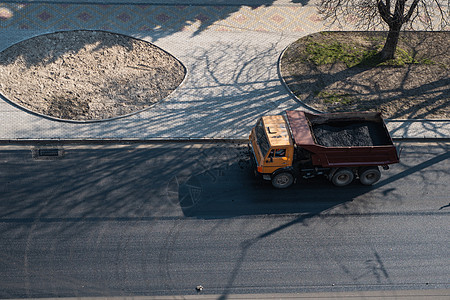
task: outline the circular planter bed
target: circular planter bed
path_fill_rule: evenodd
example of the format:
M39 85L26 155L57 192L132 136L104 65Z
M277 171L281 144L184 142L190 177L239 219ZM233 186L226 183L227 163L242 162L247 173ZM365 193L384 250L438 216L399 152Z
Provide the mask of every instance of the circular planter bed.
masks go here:
M381 63L371 60L382 47L386 38L386 32L321 32L304 37L291 44L282 55L280 62L281 77L294 95L304 103L318 110L328 112L366 110L382 112L384 117L407 119L450 119L449 89L450 81L449 73L450 69L450 32L401 32L395 60Z
M132 114L146 109L166 97L181 84L186 74L186 69L175 57L150 43L124 35L101 31L86 31L80 30L58 32L39 36L17 43L0 53L0 93L11 102L35 113L58 119L83 122L104 120Z

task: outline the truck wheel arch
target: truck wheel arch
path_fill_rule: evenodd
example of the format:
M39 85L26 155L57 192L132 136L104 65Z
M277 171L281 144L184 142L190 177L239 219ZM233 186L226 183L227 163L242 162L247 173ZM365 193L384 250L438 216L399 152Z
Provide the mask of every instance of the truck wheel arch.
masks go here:
M278 169L271 174L271 179L272 185L276 188L286 188L292 185L295 181L296 177L294 169L292 167L288 167L286 168Z
M331 181L333 177L333 176L335 173L339 168L332 168L328 173L327 175L326 175L329 181Z
M378 182L381 177L381 173L378 166L374 166L370 167L363 167L358 170L359 179L362 184L365 185L372 185L377 182Z
M332 176L329 177L332 183L336 186L340 187L345 186L349 184L353 181L354 177L354 170L350 168L348 168L342 167L344 168L339 168L334 171L332 175Z
M273 177L278 174L281 173L286 173L284 172L291 173L294 177L294 179L297 175L293 167L289 166L290 167L281 168L274 171L271 175Z

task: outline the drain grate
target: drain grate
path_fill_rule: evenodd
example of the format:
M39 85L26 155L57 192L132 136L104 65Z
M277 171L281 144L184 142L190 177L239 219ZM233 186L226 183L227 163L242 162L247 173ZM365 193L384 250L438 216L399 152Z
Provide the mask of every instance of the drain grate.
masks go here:
M59 156L59 149L39 149L38 152L38 156L42 156L49 157Z
M59 159L60 158L64 155L64 153L63 149L55 148L36 148L32 150L32 156L34 159L45 160Z

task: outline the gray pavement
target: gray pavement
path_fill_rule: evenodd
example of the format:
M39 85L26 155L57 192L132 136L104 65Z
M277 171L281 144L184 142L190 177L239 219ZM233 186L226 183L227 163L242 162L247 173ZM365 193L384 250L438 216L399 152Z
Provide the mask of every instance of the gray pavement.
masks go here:
M121 296L130 300L135 296L180 295L161 299L198 299L195 287L202 284L204 291L200 294L211 299L274 299L297 298L374 299L378 296L385 299L429 299L433 295L438 299L448 299L450 286L448 265L449 253L448 217L450 213L449 196L450 143L418 143L400 142L402 163L383 173L383 179L373 187L364 187L357 183L348 188L337 189L324 178L311 179L283 191L273 189L270 184L252 176L252 167L244 145L220 144L166 143L159 144L67 145L59 158L31 156L38 150L31 146L8 146L1 152L0 187L0 226L1 238L0 298L79 297L104 297ZM251 295L254 293L300 293L275 295Z
M178 58L187 67L188 73L184 83L168 98L145 111L126 117L108 121L81 124L51 120L16 107L4 99L0 99L0 140L39 140L126 139L148 140L155 139L212 138L245 139L259 115L278 114L288 109L310 110L290 95L280 81L278 73L278 60L281 52L291 43L302 36L327 29L316 13L315 7L307 1L286 0L270 1L249 1L247 6L241 6L241 1L208 1L194 1L192 6L171 6L184 1L165 1L164 5L157 1L138 1L142 6L114 1L87 1L38 1L24 5L10 1L0 3L0 51L20 41L42 34L61 30L84 29L102 29L125 34L152 42ZM450 120L422 120L416 121L388 120L387 124L394 138L450 138Z
M429 299L441 300L447 299L450 292L450 290L406 290L404 291L365 291L355 292L301 293L283 293L261 294L245 294L227 295L227 299L232 300L275 300L294 299L323 300L350 299L353 300L360 300L369 299L373 300L404 299L424 300ZM221 295L207 295L198 293L198 295L161 296L132 297L133 300L175 300L179 299L188 300L208 300L221 299ZM104 300L104 297L83 297L71 298L69 297L64 300ZM124 300L131 299L128 297L108 297L108 299L115 300ZM41 300L58 300L61 298L41 298Z

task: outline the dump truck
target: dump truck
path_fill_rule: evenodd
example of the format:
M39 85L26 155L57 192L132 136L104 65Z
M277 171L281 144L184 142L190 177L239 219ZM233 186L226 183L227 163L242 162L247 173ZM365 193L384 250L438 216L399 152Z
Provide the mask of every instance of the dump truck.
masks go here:
M380 112L352 112L313 114L302 111L286 111L284 115L264 116L258 119L256 124L252 129L249 138L255 165L255 173L266 180L270 180L275 188L286 188L290 186L299 178L307 179L317 176L323 176L329 180L336 186L345 186L357 179L364 185L374 185L381 177L380 167L387 170L390 164L394 164L399 162L397 150L388 131Z

